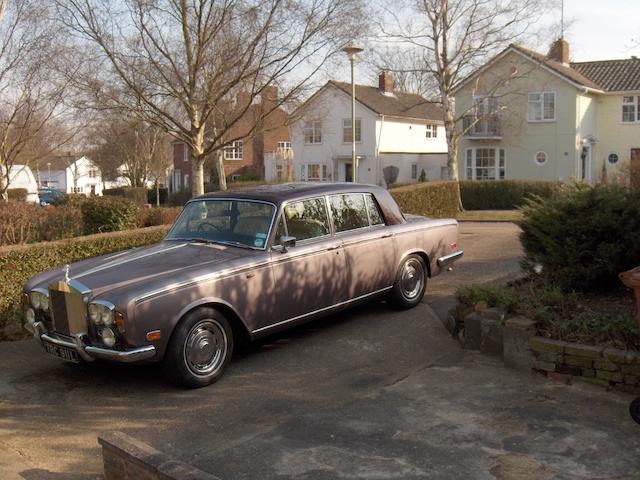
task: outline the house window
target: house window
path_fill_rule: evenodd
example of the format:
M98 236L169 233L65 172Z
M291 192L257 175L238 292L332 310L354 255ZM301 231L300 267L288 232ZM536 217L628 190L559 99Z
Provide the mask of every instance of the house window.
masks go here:
M72 193L83 193L83 187L72 187L71 190Z
M300 180L307 181L327 181L331 179L328 170L328 166L324 164L302 164L300 170Z
M183 143L182 146L183 161L186 162L190 161L189 160L189 149L186 144Z
M618 154L614 153L612 153L608 155L608 163L613 165L617 163L619 159L619 158Z
M546 152L542 151L538 151L534 156L534 160L537 165L541 166L547 163L547 156Z
M352 138L351 119L343 119L343 142L348 143L352 142ZM356 143L361 141L361 119L356 118L355 122L356 122L355 139Z
M532 92L528 94L528 121L533 122L555 121L556 92Z
M96 170L94 169L90 169L88 175L89 173L89 178L96 178L97 174L96 175Z
M417 164L412 164L411 167L411 179L413 180L417 180L418 176L417 170L418 170Z
M243 141L235 141L230 144L224 147L224 160L243 160Z
M622 122L636 122L640 121L640 96L623 96L622 105Z
M430 139L435 138L437 138L437 125L429 124L427 125L426 126L426 138Z
M315 121L317 122L306 122L304 126L304 144L320 144L322 141L321 122Z
M277 145L277 149L280 150L290 150L292 149L290 141L279 141Z
M504 179L506 174L505 155L505 150L501 148L471 148L466 150L466 178L469 180L487 180Z

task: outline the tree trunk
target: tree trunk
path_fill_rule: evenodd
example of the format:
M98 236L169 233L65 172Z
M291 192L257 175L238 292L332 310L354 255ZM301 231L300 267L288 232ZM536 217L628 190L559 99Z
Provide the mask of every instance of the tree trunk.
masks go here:
M458 140L457 136L455 119L452 102L446 93L442 93L443 101L445 121L445 128L448 151L447 165L449 173L449 179L456 182L456 193L459 211L464 211L464 207L462 203L460 188L459 177L458 150Z
M204 194L204 156L200 155L199 156L193 155L192 160L192 169L191 176L192 174L191 183L192 197L195 197Z
M157 177L155 182L156 198L156 206L159 207L160 207L160 193L159 183L157 179Z
M221 191L227 190L226 174L225 174L223 158L223 149L219 149L215 151L215 159L216 171L218 176L219 186Z

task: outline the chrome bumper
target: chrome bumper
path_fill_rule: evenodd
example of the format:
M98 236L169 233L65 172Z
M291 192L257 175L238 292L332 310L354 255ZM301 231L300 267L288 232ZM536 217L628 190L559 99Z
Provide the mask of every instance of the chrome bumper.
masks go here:
M447 266L461 258L463 255L463 250L459 250L443 256L437 259L437 263L438 267L442 268Z
M84 339L84 335L80 334L75 335L72 339L66 339L53 336L48 333L41 322L36 322L32 325L24 325L42 344L47 343L53 344L62 347L76 350L80 358L86 361L92 361L97 358L109 360L122 363L131 363L141 361L155 356L156 350L154 346L150 345L138 347L123 351L114 350L85 344Z

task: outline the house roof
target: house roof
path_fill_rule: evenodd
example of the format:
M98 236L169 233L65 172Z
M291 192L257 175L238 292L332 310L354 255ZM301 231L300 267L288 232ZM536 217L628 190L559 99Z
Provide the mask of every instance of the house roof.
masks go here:
M540 63L569 80L582 86L593 89L600 90L600 86L589 78L578 71L572 68L572 64L566 65L550 59L545 55L535 51L528 49L516 44L513 44L509 47L518 51L522 54Z
M382 93L377 87L361 85L356 84L356 100L378 114L399 117L430 120L438 121L442 122L444 118L442 108L436 104L427 100L419 94L395 91L390 95ZM346 82L341 82L330 80L327 85L332 85L343 91L351 96L351 84Z
M572 69L595 82L602 90L614 92L621 91L625 91L640 90L640 59L636 57L632 57L628 59L597 61L583 62L573 62L570 64Z
M49 168L49 162L50 164L50 170L64 170L77 161L85 157L81 155L56 155L47 158L40 162L41 170L45 168Z
M576 85L603 92L611 92L640 90L640 59L633 57L628 59L581 62L572 62L567 65L548 58L546 55L526 48L516 44L511 45L468 76L456 85L455 91L480 73L490 65L510 51L514 51L547 68L568 81Z

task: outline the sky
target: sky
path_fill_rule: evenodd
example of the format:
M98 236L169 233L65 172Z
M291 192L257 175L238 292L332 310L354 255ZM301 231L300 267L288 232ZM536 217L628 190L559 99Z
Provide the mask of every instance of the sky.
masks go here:
M569 24L564 35L570 45L571 59L575 61L583 61L627 58L633 55L640 56L640 0L565 0L565 17Z

